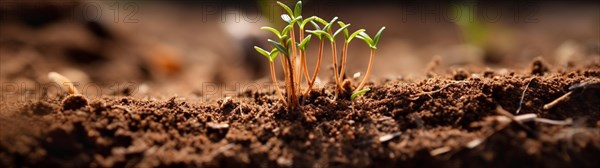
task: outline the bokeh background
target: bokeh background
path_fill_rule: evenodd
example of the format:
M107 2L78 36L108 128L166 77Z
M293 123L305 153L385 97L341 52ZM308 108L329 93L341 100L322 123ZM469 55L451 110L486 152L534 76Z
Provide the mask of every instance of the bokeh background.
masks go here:
M2 0L0 4L0 79L3 95L47 92L38 85L49 82L46 73L56 71L79 83L79 88L89 95L114 95L203 97L215 86L231 92L240 92L248 82L268 81L268 61L254 52L253 46L269 47L265 40L274 37L258 28L265 26L281 27L280 15L282 11L274 1L261 0L255 1L83 1L76 0L60 1L28 1ZM331 0L327 1L305 0L304 16L317 15L327 20L337 15L342 21L352 24L351 30L365 28L370 33L375 33L382 25L387 27L379 47L372 76L373 82L404 77L424 77L432 60L439 60L438 73L446 73L466 66L475 73L479 70L490 69L508 71L519 71L528 66L535 57L541 57L553 67L566 67L584 64L600 58L600 4L593 1L526 1L510 2L458 1L441 2L401 1L392 2L375 0L362 1ZM347 74L365 72L368 60L368 48L361 42L357 40L350 44ZM323 65L319 77L321 81L329 81L331 60L326 49ZM315 66L316 41L312 41L308 56L309 69ZM34 94L30 97L38 97L42 95Z

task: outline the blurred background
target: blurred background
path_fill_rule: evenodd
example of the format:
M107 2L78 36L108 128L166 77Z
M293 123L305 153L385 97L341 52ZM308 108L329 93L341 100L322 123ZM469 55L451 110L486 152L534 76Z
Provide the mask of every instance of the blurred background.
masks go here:
M283 27L280 15L283 11L274 1L266 0L250 1L246 0L230 1L83 1L77 0L51 1L33 0L29 1L3 0L0 4L0 77L3 95L45 92L39 84L48 82L47 72L56 71L79 83L78 88L88 95L113 95L204 96L218 88L233 92L243 91L250 82L268 82L268 61L254 51L253 46L269 47L265 40L275 37L259 28L263 26ZM382 26L387 26L378 49L372 76L373 81L403 77L424 77L432 60L439 60L438 73L447 73L459 67L467 67L476 74L486 69L501 70L515 68L517 72L528 66L534 58L540 56L554 67L568 67L587 63L600 58L600 4L594 1L528 1L502 2L468 1L430 2L401 0L394 2L376 0L362 1L332 0L305 0L303 16L316 15L327 20L337 16L343 21L352 24L351 30L364 28L372 35ZM369 51L363 42L354 40L349 47L347 75L366 71ZM319 77L321 81L328 81L331 75L331 58L327 47ZM309 70L316 65L317 40L309 45L308 58ZM277 69L281 80L281 69ZM291 0L284 3L295 4Z

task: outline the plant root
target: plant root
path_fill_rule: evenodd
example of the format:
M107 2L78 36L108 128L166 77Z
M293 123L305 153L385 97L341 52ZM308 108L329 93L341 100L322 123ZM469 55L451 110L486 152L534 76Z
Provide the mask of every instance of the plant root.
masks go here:
M536 79L535 77L532 77L527 84L525 88L522 93L520 100L518 109L515 112L515 114L519 114L522 109L522 105L524 100L525 94L529 87L532 81Z
M421 96L426 95L430 96L431 98L431 95L439 92L453 85L459 84L461 83L465 83L468 81L455 81L451 83L449 83L445 85L441 88L433 91L423 92L417 94L409 98L411 100L416 100L420 98Z

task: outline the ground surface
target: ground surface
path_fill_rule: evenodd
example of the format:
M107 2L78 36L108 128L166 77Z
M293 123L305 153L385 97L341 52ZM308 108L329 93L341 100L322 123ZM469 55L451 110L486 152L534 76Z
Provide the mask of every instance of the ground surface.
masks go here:
M324 5L323 18L338 16L355 25L365 25L367 30L376 30L381 25L388 26L376 59L369 92L353 102L332 94L331 84L318 87L299 110L290 111L276 101L275 91L257 87L241 88L234 85L266 83L268 75L266 61L252 50L252 45L261 45L268 36L261 34L236 39L225 29L235 27L234 31L256 31L267 23L225 22L217 15L207 17L208 22L199 21L203 16L198 7L172 7L150 3L138 3L141 12L135 15L139 22L114 22L112 6L105 5L105 18L98 20L85 20L72 13L95 2L73 0L72 4L49 1L31 3L7 2L0 4L0 84L0 167L238 167L242 166L261 167L457 167L600 167L600 69L600 51L598 9L595 5L540 3L530 9L540 9L535 23L515 21L509 9L501 20L490 24L490 44L484 47L467 44L459 28L453 22L421 20L421 15L409 15L406 22L399 17L406 10L420 10L402 5L349 6L335 11ZM85 98L70 96L51 84L46 75L54 70L77 83ZM351 44L347 74L364 71L367 61L368 47ZM325 59L318 78L325 83L331 78L330 59ZM532 121L511 121L511 115L536 114L540 119ZM570 92L571 97L546 110L543 106ZM543 118L559 122L553 124L543 123ZM130 13L123 5L121 17ZM203 86L216 86L222 90L212 90ZM309 56L309 67L317 61ZM357 12L359 8L369 17Z
M542 106L565 94L571 86L586 82L599 82L600 64L595 64L551 73L534 65L532 73L470 72L460 71L455 74L440 75L422 80L396 79L370 87L374 89L354 102L342 99L335 101L327 89L315 91L299 111L288 111L274 100L274 92L249 91L231 99L220 100L216 103L200 103L187 101L174 97L168 100L143 99L114 96L90 99L86 107L63 102L65 95L50 95L42 100L2 105L9 109L18 109L13 111L3 111L0 124L0 162L5 166L98 166L102 167L123 166L153 167L160 166L284 166L303 167L326 166L468 166L479 167L485 165L503 166L592 167L600 165L600 161L595 159L600 153L600 93L596 84L579 91L570 99L544 111ZM573 119L572 125L563 126L532 122L517 124L497 111L515 112L520 107L520 114L534 113L543 118L558 120ZM519 102L524 92L523 103Z

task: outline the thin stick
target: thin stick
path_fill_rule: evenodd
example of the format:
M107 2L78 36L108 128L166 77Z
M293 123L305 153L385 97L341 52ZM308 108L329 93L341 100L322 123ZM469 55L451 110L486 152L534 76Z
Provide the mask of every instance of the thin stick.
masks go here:
M525 94L529 87L531 83L535 78L536 77L532 77L527 84L525 88L522 93L519 104L519 106L515 113L518 114L519 114L520 110L521 112L523 102L525 95Z
M570 91L568 92L562 96L547 104L543 106L544 111L545 110L548 110L552 108L558 104L569 100L571 95L573 94L573 91Z
M362 81L361 81L359 85L353 92L356 92L362 89L362 86L363 88L365 84L368 79L369 76L371 71L373 60L375 56L375 49L371 49L369 63L366 74L365 75Z
M586 90L584 89L591 88L600 88L600 81L588 81L586 82L578 83L571 86L569 88L570 91L565 94L564 95L545 105L543 107L544 110L548 110L552 108L558 104L569 100L574 91L580 91L582 92Z
M543 123L553 125L570 125L572 124L572 120L571 119L567 119L562 121L552 120L544 118L535 118L534 121L541 123Z
M523 124L524 123L520 120L515 119L515 116L509 112L507 111L499 105L498 105L496 109L496 112L501 115L505 116L509 118L520 127L532 135L537 136L537 133L530 128Z
M275 75L275 71L274 64L272 61L270 64L271 76L273 83L274 81L275 87L277 89L275 89L277 93L279 98L283 103L286 107L287 105L287 101L286 103L285 98L282 93L279 87L279 85Z

